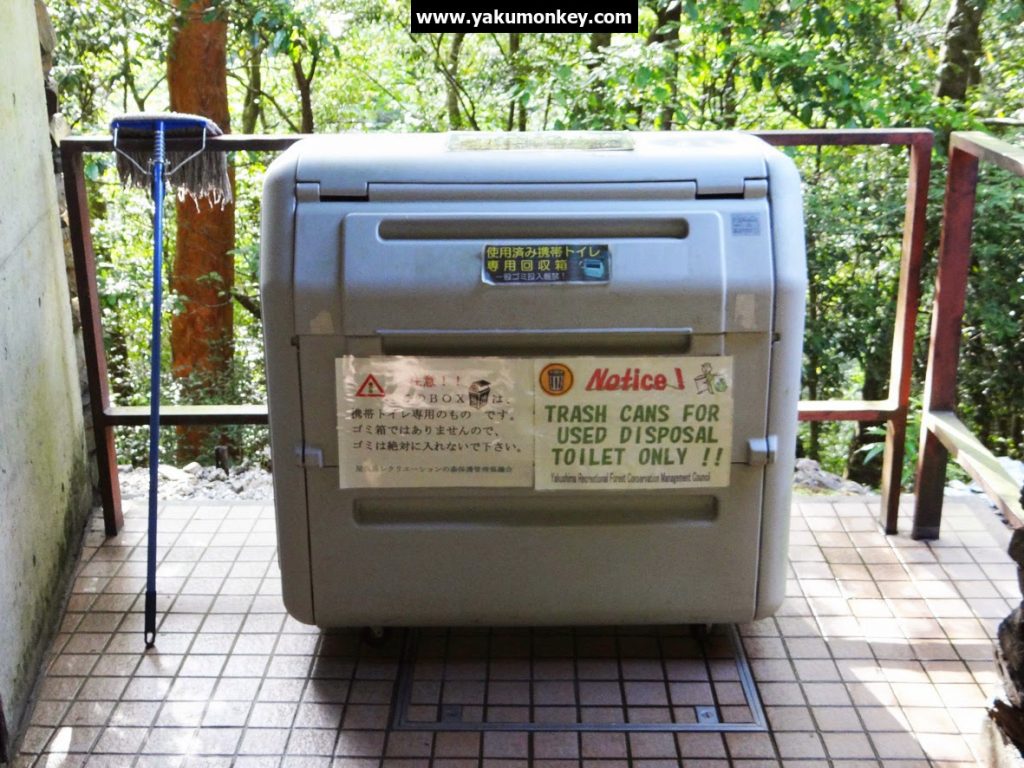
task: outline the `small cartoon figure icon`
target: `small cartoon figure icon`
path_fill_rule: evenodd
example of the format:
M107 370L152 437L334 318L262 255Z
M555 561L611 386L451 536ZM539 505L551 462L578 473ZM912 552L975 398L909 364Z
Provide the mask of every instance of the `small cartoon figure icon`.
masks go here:
M701 366L702 373L694 378L697 394L712 394L725 392L728 388L728 384L725 378L713 371L711 363L704 362Z

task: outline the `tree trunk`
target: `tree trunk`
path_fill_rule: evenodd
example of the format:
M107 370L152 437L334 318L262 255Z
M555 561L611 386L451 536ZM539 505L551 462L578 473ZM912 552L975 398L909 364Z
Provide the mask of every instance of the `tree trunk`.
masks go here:
M582 92L583 99L577 102L570 114L570 127L580 129L613 129L618 127L608 115L606 104L608 96L607 81L594 79L589 86L590 93ZM586 68L592 72L602 64L605 54L605 49L612 43L612 33L595 33L590 34L589 45L590 56L585 61Z
M936 95L961 102L965 99L968 88L980 82L980 72L978 64L982 51L980 24L987 0L952 0L947 20L944 39L941 51Z
M521 49L522 35L518 33L509 33L509 62L511 83L515 94L510 101L507 128L508 132L514 129L521 131L526 131L527 125L527 100L524 90L524 78L522 68L522 61Z
M310 134L315 131L311 94L312 80L315 73L316 61L315 58L308 74L303 69L299 60L293 60L293 71L300 98L301 112L301 133Z
M669 100L659 111L657 127L662 130L672 130L678 99L679 26L681 22L682 0L673 0L664 7L658 8L656 28L648 37L647 44L662 44L666 55L666 77L670 91Z
M520 44L520 33L509 33L509 41L508 60L511 84L514 92L518 83L518 79L516 69L516 60ZM518 100L514 94L510 101L508 109L508 115L506 123L506 131L512 131L516 123L516 109Z
M247 63L248 77L244 99L242 117L242 134L254 134L262 109L262 59L264 48L264 44L261 39L252 49Z
M814 259L816 240L813 226L807 233L806 249L808 256L808 292L806 310L806 327L805 338L812 336L817 327L819 306L818 301L819 287L815 277L815 268ZM819 367L820 359L816 344L805 345L804 352L805 362L804 366L803 383L807 391L807 400L818 400L820 396L819 381ZM814 420L809 423L807 444L803 446L802 455L815 461L820 461L821 421ZM814 181L818 180L815 174Z
M611 44L612 37L612 33L605 33L593 32L590 37L589 49L591 54L599 54L602 50ZM596 67L596 61L594 65Z
M447 58L446 67L446 101L449 125L450 130L459 130L464 126L459 102L458 83L459 58L466 33L455 33L453 37Z
M205 199L198 204L189 198L177 204L177 246L170 279L171 287L181 303L181 309L171 322L171 350L173 375L182 381L183 392L192 401L223 402L229 391L233 351L233 309L230 294L233 286L234 208L231 204L222 208ZM168 57L168 83L172 110L206 116L216 122L226 133L229 129L226 76L226 20L221 16L211 21L203 21L202 14L210 4L209 0L196 0L188 4L175 0L187 6L172 34ZM181 426L178 430L177 460L181 462L195 460L201 453L207 429Z
M804 375L804 382L807 389L809 400L819 400L819 355L813 346L805 351L807 362ZM804 448L804 455L815 461L820 461L821 422L816 420L809 423L808 443ZM816 281L812 278L808 283L807 321L808 329L816 328L818 311L817 298L818 291ZM810 252L810 241L807 248Z
M736 78L736 62L732 61L727 69L724 75L719 97L720 124L723 129L732 130L736 128L738 117ZM725 47L729 48L732 44L733 27L727 26L722 29L722 40Z
M863 422L859 423L848 447L847 460L847 478L855 482L877 488L881 483L882 460L881 455L870 462L865 462L862 450L865 446L885 440L883 436L870 432L876 425ZM872 365L869 361L865 361L865 378L861 393L863 400L882 400L888 395L887 381L882 373L887 373L888 369L883 365Z

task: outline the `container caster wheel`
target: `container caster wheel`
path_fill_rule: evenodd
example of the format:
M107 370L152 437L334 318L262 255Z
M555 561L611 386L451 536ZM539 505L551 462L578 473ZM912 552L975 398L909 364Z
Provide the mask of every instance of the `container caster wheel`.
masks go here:
M701 641L705 641L713 634L714 624L712 623L707 623L703 624L694 625L694 633L697 639Z
M392 634L390 628L378 626L372 626L363 628L361 635L362 642L372 647L377 648L383 647L389 641Z

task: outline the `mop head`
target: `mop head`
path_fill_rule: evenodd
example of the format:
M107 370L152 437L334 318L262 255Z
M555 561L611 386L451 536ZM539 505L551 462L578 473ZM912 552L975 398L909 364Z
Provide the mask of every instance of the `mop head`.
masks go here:
M116 159L119 177L125 186L135 186L151 191L151 167L153 160L153 140L159 123L163 123L166 139L195 138L219 136L223 133L216 123L202 116L171 112L165 113L143 113L119 116L111 122L111 130L116 132ZM167 149L166 154L167 183L177 192L180 201L189 196L197 201L201 198L209 198L213 204L224 206L232 201L232 190L227 167L227 154L222 151L206 150L190 158L198 149L198 145L191 149ZM149 139L149 144L137 147L126 147L123 143Z

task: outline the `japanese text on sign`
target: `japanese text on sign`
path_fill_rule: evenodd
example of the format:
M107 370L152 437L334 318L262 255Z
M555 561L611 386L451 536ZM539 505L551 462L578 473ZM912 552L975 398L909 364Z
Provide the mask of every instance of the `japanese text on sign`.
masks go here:
M347 357L336 359L340 487L380 487L528 486L533 484L532 394L531 390L532 362L527 360L393 357Z
M729 484L733 420L732 357L573 357L554 359L383 357L344 357L336 360L340 481L343 488L378 487L531 486L539 490L641 489L724 486Z
M483 276L485 282L496 285L531 283L562 283L566 282L603 283L610 279L610 253L607 245L584 244L568 245L557 244L531 245L517 244L513 245L486 245L483 251Z

